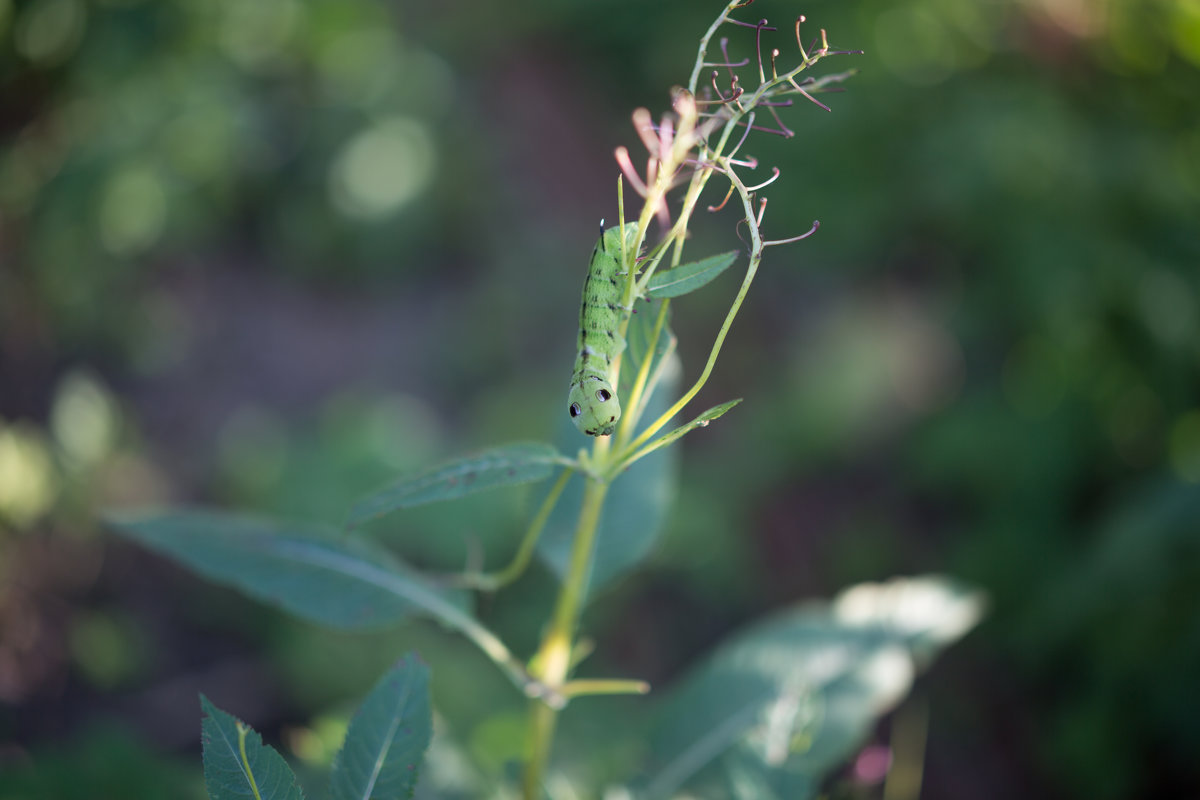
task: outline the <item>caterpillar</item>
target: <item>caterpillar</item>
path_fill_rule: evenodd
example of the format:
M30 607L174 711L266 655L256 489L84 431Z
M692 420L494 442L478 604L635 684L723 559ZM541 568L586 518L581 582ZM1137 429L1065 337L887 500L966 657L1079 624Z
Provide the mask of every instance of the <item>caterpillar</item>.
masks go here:
M582 294L577 354L568 397L568 412L577 429L590 436L612 435L621 414L620 401L609 377L612 361L626 346L618 330L621 321L629 312L622 304L622 239L619 227L613 227L603 231L593 251ZM635 255L631 252L638 228L636 221L625 224L624 235L626 256L632 262Z

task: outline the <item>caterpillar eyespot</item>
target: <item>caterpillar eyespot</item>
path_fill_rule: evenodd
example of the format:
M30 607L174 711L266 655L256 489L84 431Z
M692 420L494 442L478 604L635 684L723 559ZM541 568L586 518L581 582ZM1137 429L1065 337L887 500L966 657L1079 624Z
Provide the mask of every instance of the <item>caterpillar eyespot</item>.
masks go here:
M626 346L618 331L622 319L629 313L622 305L622 235L617 226L603 232L593 252L582 294L577 356L571 380L567 408L577 429L589 436L612 435L621 414L620 401L609 378L612 361ZM624 230L624 247L627 256L631 261L635 255L630 252L637 232L637 222L626 223Z

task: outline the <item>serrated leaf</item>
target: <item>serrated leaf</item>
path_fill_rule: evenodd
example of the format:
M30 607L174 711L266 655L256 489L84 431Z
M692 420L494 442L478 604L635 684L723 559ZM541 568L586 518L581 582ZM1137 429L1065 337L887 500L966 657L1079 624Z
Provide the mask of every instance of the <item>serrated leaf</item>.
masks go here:
M755 626L725 643L668 696L652 739L654 753L663 766L641 796L648 798L667 797L719 759L731 758L744 778L750 769L775 786L817 786L820 777L843 762L869 734L877 717L891 708L909 689L919 662L970 629L981 613L981 598L938 577L925 577L851 587L829 604L807 603Z
M355 535L211 511L179 511L128 517L110 522L115 530L207 577L314 622L342 629L384 628L414 614L429 613L456 629L475 624L462 609L465 595L432 586L379 547Z
M432 737L432 717L429 687L429 668L413 654L407 654L377 684L361 705L350 723L343 747L334 760L331 777L331 796L336 800L369 800L373 798L411 797L416 787L420 763Z
M391 512L424 504L454 499L478 492L510 485L542 480L553 474L556 466L563 463L563 459L553 447L544 443L529 442L510 444L470 456L453 460L405 478L386 488L368 496L354 505L347 524L354 527Z
M304 796L291 769L276 750L263 744L260 735L247 725L231 715L217 708L202 694L200 699L204 717L202 721L202 741L205 784L210 800L303 800Z
M672 298L684 295L702 287L712 281L731 266L736 261L738 254L735 250L679 266L653 275L647 285L647 296L654 298Z

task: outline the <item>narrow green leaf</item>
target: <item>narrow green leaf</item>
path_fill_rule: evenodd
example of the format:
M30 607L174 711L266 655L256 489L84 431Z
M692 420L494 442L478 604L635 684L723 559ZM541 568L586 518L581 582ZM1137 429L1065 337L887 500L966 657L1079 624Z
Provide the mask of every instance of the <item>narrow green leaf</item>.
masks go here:
M636 456L640 458L647 454L672 443L696 428L706 426L712 421L720 417L742 401L741 397L708 409L691 421L665 434L646 445Z
M684 295L702 287L710 282L730 267L736 261L738 254L735 250L679 266L663 272L656 272L647 283L647 296L654 298L672 298Z
M983 611L980 597L936 576L851 587L829 604L808 603L761 623L724 644L669 695L651 743L662 769L645 789L644 798L668 797L720 759L731 758L745 777L749 769L774 785L818 785L820 776L841 764L869 734L877 717L890 709L908 692L916 670L928 658L973 627Z
M510 485L542 480L550 476L557 465L563 464L565 459L549 444L529 442L511 444L448 462L400 480L391 486L366 497L353 507L347 524L354 527L391 512L428 503L454 499L478 492Z
M422 611L434 615L453 627L461 628L467 616L462 609L463 595L430 585L395 559L388 552L359 537L316 528L282 524L261 519L208 511L175 511L113 520L114 530L168 556L211 580L229 585L308 620L342 629L382 628Z
M231 715L217 708L202 694L199 698L205 715L202 721L202 741L205 784L210 800L303 800L304 796L291 769L276 750L263 744L261 736L247 725Z
M359 708L351 722L342 749L334 760L331 777L331 796L336 800L369 800L373 798L411 797L416 786L420 764L432 737L432 717L429 687L429 668L413 654L407 654L380 680Z

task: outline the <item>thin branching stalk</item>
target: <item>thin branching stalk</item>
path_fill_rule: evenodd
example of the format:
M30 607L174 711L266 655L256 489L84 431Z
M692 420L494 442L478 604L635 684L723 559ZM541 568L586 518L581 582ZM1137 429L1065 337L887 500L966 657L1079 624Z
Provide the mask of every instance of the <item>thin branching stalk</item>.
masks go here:
M562 492L570 478L576 472L572 467L563 470L532 520L511 562L501 570L491 573L468 572L456 574L447 579L447 584L457 587L482 591L495 591L511 583L521 576L532 559L540 535Z
M622 245L623 301L626 309L646 294L652 278L666 258L670 269L680 264L691 221L703 190L714 175L722 175L730 184L729 195L711 211L722 209L735 193L739 198L750 240L747 268L698 377L676 402L637 433L650 396L660 386L665 366L674 352L675 340L665 325L670 301L662 299L650 338L625 403L626 410L613 437L597 437L590 454L582 449L574 467L584 475L584 495L568 565L551 619L528 673L540 693L531 703L523 787L526 800L541 798L559 711L571 697L588 694L644 693L650 689L644 682L624 679L568 679L584 648L575 638L587 592L600 517L611 481L634 462L712 418L704 415L671 433L654 438L701 391L711 375L731 326L746 298L766 248L805 238L817 230L816 222L806 234L765 241L761 229L766 202L755 195L780 177L779 171L748 186L737 170L755 168L757 160L739 155L752 130L793 137L775 109L790 105L797 96L829 110L812 95L848 77L850 73L800 80L796 77L826 56L847 51L831 51L824 31L806 48L801 38L802 15L795 23L796 44L802 59L798 66L779 73L779 50L769 50L769 74L763 59L762 33L777 30L762 20L756 24L730 19L730 13L751 4L752 0L729 2L701 39L687 89L673 90L673 115L665 115L656 127L648 110L638 109L633 115L634 128L649 154L644 176L637 171L627 148L618 148L615 155L623 177L618 179L618 224L625 230L624 182L644 199L632 247ZM723 61L705 61L714 36L727 23L755 29L758 83L750 92L740 85L735 69L749 65L750 59L734 63L728 56L726 39L719 40ZM541 508L512 566L498 574L508 579L520 573L567 477L564 473ZM704 69L723 68L728 72L727 90L718 83L720 69L711 70L711 88L698 95ZM666 197L679 185L687 185L676 217L672 221ZM663 236L639 259L654 219L659 221ZM763 127L758 121L760 109L766 109L778 128ZM609 371L615 385L624 359L618 353ZM631 316L626 314L617 328L622 340L628 333ZM655 355L664 335L669 337L654 367ZM719 415L733 405L733 401L712 411Z

